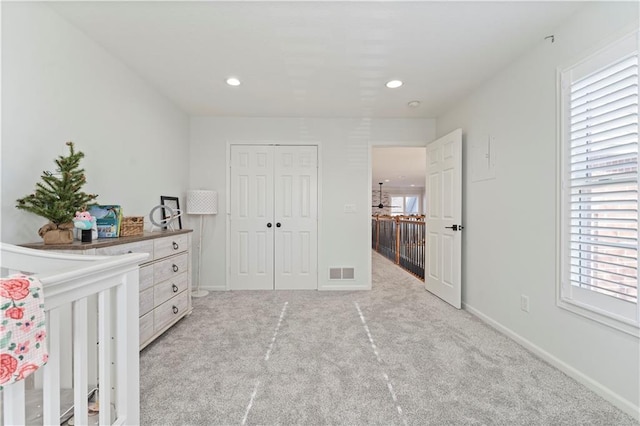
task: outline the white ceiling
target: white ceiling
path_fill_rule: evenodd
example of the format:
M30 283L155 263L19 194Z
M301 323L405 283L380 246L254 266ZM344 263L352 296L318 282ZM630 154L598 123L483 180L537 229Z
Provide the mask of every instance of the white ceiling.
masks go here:
M540 43L566 18L585 4L578 2L522 2L351 1L343 2L319 1L250 2L190 1L159 2L145 1L68 2L47 2L58 13L152 84L189 115L288 117L382 117L435 118L525 51ZM389 178L384 187L424 186L425 149L415 148L375 148L373 155L373 187ZM400 89L387 89L383 84L390 79L401 79L405 83ZM238 88L224 84L228 76L236 76L243 82ZM420 108L408 108L407 103L413 100L421 101Z
M377 190L379 187L379 182L383 182L383 188L396 187L400 188L413 186L417 188L424 188L425 184L426 162L426 149L415 147L374 147L372 151L372 187Z
M526 50L542 42L556 26L584 4L579 2L445 2L359 1L217 2L86 1L82 2L46 2L57 12L148 81L190 115L322 117L436 117ZM385 81L395 78L406 82L401 88L393 90L384 87ZM241 79L242 86L228 87L224 79L233 75ZM418 99L422 106L411 110L406 103Z

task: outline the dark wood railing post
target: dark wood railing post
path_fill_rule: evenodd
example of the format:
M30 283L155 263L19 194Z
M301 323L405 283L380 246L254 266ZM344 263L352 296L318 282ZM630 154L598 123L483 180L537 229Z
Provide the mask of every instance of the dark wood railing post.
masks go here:
M396 216L395 221L396 240L395 249L395 256L396 258L395 263L398 264L400 263L400 239L401 235L400 224L400 218Z

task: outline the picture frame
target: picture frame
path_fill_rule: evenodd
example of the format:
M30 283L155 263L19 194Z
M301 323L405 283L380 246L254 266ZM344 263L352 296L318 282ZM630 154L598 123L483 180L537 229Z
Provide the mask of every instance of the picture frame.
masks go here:
M178 197L170 196L160 196L160 204L165 205L172 209L176 213L180 213L179 199ZM166 220L169 216L164 208L162 210L162 218ZM181 216L178 216L178 229L183 229L182 226ZM166 225L163 229L167 229Z

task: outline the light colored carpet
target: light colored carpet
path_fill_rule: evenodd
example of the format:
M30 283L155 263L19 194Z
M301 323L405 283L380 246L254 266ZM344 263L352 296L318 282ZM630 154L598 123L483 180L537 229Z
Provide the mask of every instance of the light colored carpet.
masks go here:
M498 425L637 425L634 420L598 396L464 311L457 311L424 290L422 283L373 252L373 290L365 292L218 292L194 301L194 312L141 352L141 420L143 425L226 425L237 424L284 425L383 425L452 425L475 424Z

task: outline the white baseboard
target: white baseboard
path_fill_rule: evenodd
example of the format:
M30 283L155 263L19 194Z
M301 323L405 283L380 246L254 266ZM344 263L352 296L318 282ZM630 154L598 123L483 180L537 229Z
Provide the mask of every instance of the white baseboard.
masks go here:
M465 303L463 303L463 308L489 325L518 343L542 359L585 386L637 420L640 420L640 406L639 406L624 398L598 382L526 339L505 326Z
M224 286L202 286L201 288L202 290L213 291L226 291L226 287Z
M318 291L356 291L371 290L371 286L361 285L347 285L341 284L343 285L326 285L319 288L318 287ZM226 286L202 286L200 289L210 291L227 291Z
M323 285L318 288L318 291L358 291L371 290L371 286L363 285L353 285L337 284L335 285Z

